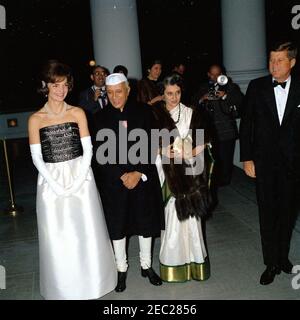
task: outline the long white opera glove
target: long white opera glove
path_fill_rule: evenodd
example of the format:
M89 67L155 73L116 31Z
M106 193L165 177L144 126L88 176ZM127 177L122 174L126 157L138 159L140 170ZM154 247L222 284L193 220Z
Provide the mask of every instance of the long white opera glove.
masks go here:
M89 136L81 138L81 142L83 150L83 154L80 167L80 174L74 181L70 189L67 189L66 195L69 195L77 192L81 187L86 179L88 173L90 168L92 156L93 154L93 147L91 142L91 138L92 137Z
M41 144L30 144L31 158L32 156L33 163L39 172L47 182L53 191L59 196L63 195L65 192L64 188L53 179L50 173L47 168L45 163L43 160L42 153Z

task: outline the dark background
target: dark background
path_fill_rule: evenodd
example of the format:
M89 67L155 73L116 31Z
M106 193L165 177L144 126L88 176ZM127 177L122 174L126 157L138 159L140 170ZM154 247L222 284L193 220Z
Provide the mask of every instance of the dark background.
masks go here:
M0 112L12 112L38 109L43 101L36 93L37 77L42 64L49 59L58 59L70 65L73 69L75 80L75 88L69 99L71 103L76 103L79 91L90 85L88 62L93 58L93 54L89 0L0 0L0 5L5 5L7 22L6 30L0 30L0 72L1 76L0 95ZM172 63L179 60L185 62L187 66L187 76L192 87L205 78L205 72L208 65L213 62L222 62L221 14L220 9L220 0L137 0L140 40L143 68L152 58L160 58L164 64L164 73L168 72ZM294 5L300 4L300 0L266 0L267 49L276 39L290 39L294 41L300 46L300 30L293 30L291 25L292 15L291 10Z

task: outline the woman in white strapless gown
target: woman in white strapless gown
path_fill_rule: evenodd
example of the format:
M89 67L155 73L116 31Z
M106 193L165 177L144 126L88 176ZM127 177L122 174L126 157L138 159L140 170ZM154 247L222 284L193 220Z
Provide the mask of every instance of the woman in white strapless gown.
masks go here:
M105 221L101 202L90 166L92 154L92 147L84 112L79 108L69 106L63 101L72 85L72 79L68 67L57 62L50 62L43 73L43 87L41 91L48 95L48 101L42 109L32 115L29 120L29 131L30 147L33 161L39 172L37 190L37 212L39 243L40 267L40 287L41 295L46 299L97 299L111 291L115 288L117 281L117 274L114 256Z

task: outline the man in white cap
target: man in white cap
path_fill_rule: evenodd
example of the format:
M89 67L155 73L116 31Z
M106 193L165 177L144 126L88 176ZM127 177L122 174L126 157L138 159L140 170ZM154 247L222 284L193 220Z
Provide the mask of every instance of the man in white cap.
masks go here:
M118 283L115 290L120 293L126 289L126 279L128 266L126 252L126 237L138 234L140 250L141 276L148 278L152 285L162 285L160 277L155 273L151 266L151 252L152 238L159 236L161 231L164 227L163 203L158 175L155 165L148 161L147 165L143 163L132 164L128 159L128 150L138 141L128 141L127 136L134 129L144 129L147 133L148 150L150 150L150 132L153 118L151 110L148 106L140 105L133 101L128 100L130 89L127 79L123 73L113 73L106 78L106 88L109 100L109 104L101 115L94 120L99 136L99 129L110 129L115 133L116 141L114 148L116 159L113 164L108 162L104 164L103 160L106 156L103 141L96 141L95 146L96 157L99 164L99 172L101 183L100 190L109 233L113 243L118 273ZM147 159L151 156L148 152ZM124 151L126 160L124 162Z

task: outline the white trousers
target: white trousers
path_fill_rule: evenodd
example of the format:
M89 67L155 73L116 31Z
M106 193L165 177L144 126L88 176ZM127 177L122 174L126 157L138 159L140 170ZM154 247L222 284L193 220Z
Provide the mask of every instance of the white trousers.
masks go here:
M113 240L113 245L115 256L116 261L117 269L120 272L126 272L128 268L127 258L126 253L126 237L120 240ZM140 254L139 252L141 268L146 269L147 269L151 267L151 249L152 237L145 238L142 236L138 236L139 240Z

